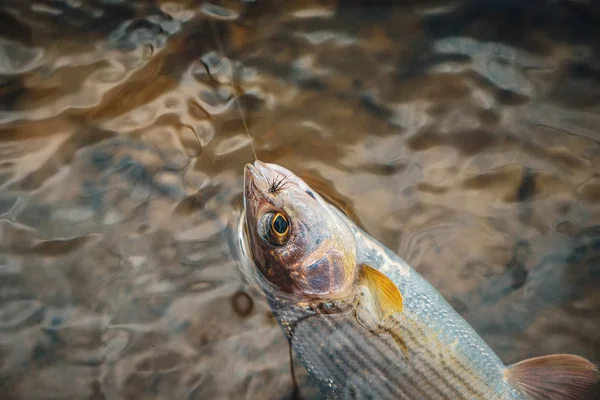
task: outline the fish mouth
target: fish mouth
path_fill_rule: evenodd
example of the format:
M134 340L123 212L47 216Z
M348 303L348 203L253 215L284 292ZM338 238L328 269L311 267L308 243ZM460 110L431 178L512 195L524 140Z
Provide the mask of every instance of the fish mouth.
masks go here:
M245 179L245 186L248 187L253 183L259 190L266 190L271 184L279 182L283 184L284 180L287 184L291 181L297 184L297 181L292 177L296 177L292 172L277 164L267 163L257 160L252 163L245 164L244 173Z
M249 163L246 164L244 170L244 196L246 200L249 200L263 197L262 194L267 193L270 185L282 174L270 165L256 159L253 164Z
M249 163L246 164L244 170L244 195L243 197L244 209L248 210L248 207L257 208L259 204L264 203L264 195L268 188L268 181L273 173L268 166L268 165L260 161L256 160L253 164Z
M257 181L265 181L271 178L278 173L271 167L268 164L258 160L255 160L253 164L248 162L245 166L245 174L246 182Z

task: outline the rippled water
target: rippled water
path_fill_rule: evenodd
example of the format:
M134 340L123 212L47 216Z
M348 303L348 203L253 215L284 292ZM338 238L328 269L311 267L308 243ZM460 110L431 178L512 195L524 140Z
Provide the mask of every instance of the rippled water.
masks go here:
M0 14L0 389L3 399L123 399L292 398L287 343L265 303L247 293L235 259L235 222L240 209L243 165L254 157L231 87L236 89L259 159L289 167L344 210L362 227L412 264L444 294L508 364L530 356L561 352L581 354L600 365L600 106L600 9L584 1L421 1L394 8L387 2L329 1L178 1L69 0L41 1L4 0ZM303 398L318 398L299 363L296 368Z

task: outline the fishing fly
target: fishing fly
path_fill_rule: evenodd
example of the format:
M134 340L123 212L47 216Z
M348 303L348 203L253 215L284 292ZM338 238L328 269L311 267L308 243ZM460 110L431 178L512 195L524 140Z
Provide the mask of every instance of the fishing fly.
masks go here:
M285 187L286 183L286 178L288 178L284 175L281 175L279 179L275 178L271 180L267 178L267 180L269 187L268 192L271 194L276 194L282 190Z

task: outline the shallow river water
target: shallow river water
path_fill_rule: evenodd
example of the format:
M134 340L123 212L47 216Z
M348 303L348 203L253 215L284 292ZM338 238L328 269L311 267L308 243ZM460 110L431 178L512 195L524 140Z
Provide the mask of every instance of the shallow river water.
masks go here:
M288 399L294 397L287 343L265 303L247 290L236 263L236 220L240 212L244 163L255 160L245 123L259 159L291 169L424 275L476 329L506 363L556 352L576 353L600 363L600 9L586 1L263 1L3 0L0 10L0 398L8 400L67 399ZM295 365L301 394L304 399L319 398L299 363Z

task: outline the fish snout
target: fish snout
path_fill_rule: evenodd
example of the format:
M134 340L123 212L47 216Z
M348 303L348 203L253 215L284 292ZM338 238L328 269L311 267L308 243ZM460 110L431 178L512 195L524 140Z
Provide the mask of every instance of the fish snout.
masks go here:
M258 196L267 192L270 184L277 175L277 172L270 168L268 164L262 162L257 160L254 164L248 163L245 165L244 172L244 197L248 200L254 200L262 196Z
M245 166L245 186L248 187L248 185L253 184L256 188L261 189L265 189L269 184L269 182L273 182L281 173L272 167L271 165L258 160L256 160L253 164L247 163Z

